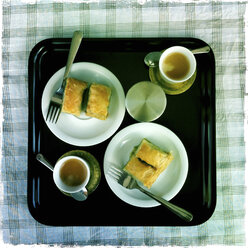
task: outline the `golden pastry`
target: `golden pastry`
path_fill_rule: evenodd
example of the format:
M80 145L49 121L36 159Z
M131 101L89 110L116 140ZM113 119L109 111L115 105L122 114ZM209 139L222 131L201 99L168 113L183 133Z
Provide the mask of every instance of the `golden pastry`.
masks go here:
M143 139L139 146L131 153L131 158L123 169L149 189L159 176L167 167L173 159L172 153L167 153L161 150L161 149L145 139Z
M164 169L167 167L170 162L172 158L172 155L163 151L158 147L153 144L147 140L145 139L143 139L136 151L135 155L143 161L152 166L156 168L156 169L160 169L161 167Z
M147 165L140 161L137 157L134 156L133 155L124 168L124 171L128 172L129 174L137 180L141 182L141 183L148 188L152 187L151 186L155 181L157 177L156 176L156 170L151 166Z
M68 78L66 84L63 101L62 108L62 112L63 112L75 115L75 116L79 116L81 112L83 96L84 91L87 87L87 83L78 80L73 78Z
M108 109L110 101L111 91L111 89L107 86L99 84L94 83L90 86L88 100L86 110L86 115L89 116L97 118L101 120L105 120L107 118L108 114Z

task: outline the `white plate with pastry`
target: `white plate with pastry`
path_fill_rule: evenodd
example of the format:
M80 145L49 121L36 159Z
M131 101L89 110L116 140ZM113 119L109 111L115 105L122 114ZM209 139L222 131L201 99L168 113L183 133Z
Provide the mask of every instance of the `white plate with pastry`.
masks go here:
M42 113L47 125L53 134L63 141L70 144L78 146L89 146L101 143L113 135L122 123L125 112L125 95L121 84L115 75L103 66L97 64L85 62L73 63L67 82L63 103L62 111L56 124L48 121L46 121L46 117L51 97L61 84L62 82L65 67L56 72L49 80L44 89L42 97Z
M135 178L136 178L140 186L165 199L170 200L177 195L183 186L187 177L188 171L188 160L187 153L183 144L175 134L167 128L161 125L154 123L136 123L125 128L118 132L111 140L106 150L104 158L104 173L108 184L112 191L122 200L131 205L139 207L153 207L161 204L136 189L130 190L123 187L119 184L111 177L107 174L110 166L115 166L116 168L123 169Z

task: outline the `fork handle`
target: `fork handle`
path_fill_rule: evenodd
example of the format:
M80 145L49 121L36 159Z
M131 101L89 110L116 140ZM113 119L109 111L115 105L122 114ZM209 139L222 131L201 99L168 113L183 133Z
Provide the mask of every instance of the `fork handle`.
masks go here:
M193 219L193 215L189 212L186 210L171 203L160 197L155 195L150 192L147 191L140 187L138 187L139 190L155 200L160 203L181 218L186 221L189 222Z
M66 78L67 78L69 73L74 60L78 50L81 43L82 38L83 36L83 32L81 31L75 31L73 34L73 35L70 48L69 53L65 70L63 80L63 87L65 86Z

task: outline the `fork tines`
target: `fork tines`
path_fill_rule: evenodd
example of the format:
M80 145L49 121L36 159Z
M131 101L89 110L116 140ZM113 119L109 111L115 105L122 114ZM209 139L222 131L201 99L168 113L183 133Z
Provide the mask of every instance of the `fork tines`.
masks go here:
M59 117L61 110L61 106L57 106L54 104L50 103L47 114L46 118L46 122L47 121L49 117L49 121L54 122L55 119L55 123L56 123Z
M107 174L112 178L117 181L119 180L122 175L122 171L119 169L113 166L111 166L108 170Z

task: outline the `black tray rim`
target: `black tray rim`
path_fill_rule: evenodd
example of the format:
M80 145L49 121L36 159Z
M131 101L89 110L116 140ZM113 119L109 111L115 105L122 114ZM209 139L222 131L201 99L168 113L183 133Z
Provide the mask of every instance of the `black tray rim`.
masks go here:
M216 85L216 65L215 56L213 50L210 45L201 39L193 37L135 37L101 38L95 38L84 38L85 41L104 41L106 42L110 40L133 41L145 41L143 40L152 41L177 40L179 41L184 39L188 41L196 42L200 43L204 46L210 46L210 54L212 58L214 66L213 65L214 70L213 75L214 97L211 98L211 105L215 107L211 109L213 112L212 116L214 119L213 121L214 125L210 128L212 128L213 138L212 142L215 149L213 153L212 160L214 163L213 167L214 167L213 179L212 179L215 183L214 191L215 195L212 199L211 207L209 209L208 214L202 222L192 225L186 225L181 227L192 226L198 226L203 224L210 219L215 211L216 207L217 198L217 194L216 173L217 175L216 166L216 93L215 89ZM33 126L30 120L34 119L33 118L33 112L32 112L35 102L34 104L33 97L31 101L30 96L34 96L33 95L33 79L35 75L33 72L33 66L39 56L43 51L42 47L49 43L56 43L61 44L61 42L70 44L71 38L65 37L63 38L47 38L40 41L33 47L29 54L28 63L28 104L29 108L28 113L28 151L27 155L28 159L28 167L27 180L29 180L30 171L29 167L32 160L30 156L32 156L32 150L30 144L30 136L34 137L33 136ZM35 210L32 205L28 197L27 198L28 206L29 211L33 219L44 225L57 227L58 226L68 226L66 225L58 225L50 224L46 222L41 220L39 217L35 216ZM29 185L27 182L27 196L29 196ZM178 225L172 226L164 225L167 227L174 227ZM84 227L84 225L73 225L78 226ZM100 226L110 226L106 224Z

